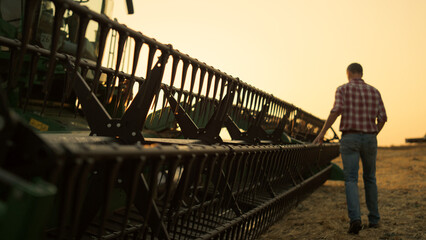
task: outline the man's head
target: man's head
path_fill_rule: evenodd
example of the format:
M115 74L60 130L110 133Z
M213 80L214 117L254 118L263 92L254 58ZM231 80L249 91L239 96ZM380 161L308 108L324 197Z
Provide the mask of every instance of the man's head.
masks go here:
M348 78L349 80L353 79L357 79L362 77L363 75L363 70L362 66L358 63L351 63L347 68L347 72Z

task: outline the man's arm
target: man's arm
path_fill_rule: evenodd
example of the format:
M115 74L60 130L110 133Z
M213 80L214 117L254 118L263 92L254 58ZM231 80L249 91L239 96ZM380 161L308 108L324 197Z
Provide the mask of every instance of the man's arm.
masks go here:
M385 122L378 122L377 125L378 130L377 134L381 131L385 124Z
M324 136L327 131L333 124L337 118L340 114L340 112L330 112L330 113L322 129L319 134L315 139L313 142L315 144L321 144L323 141Z

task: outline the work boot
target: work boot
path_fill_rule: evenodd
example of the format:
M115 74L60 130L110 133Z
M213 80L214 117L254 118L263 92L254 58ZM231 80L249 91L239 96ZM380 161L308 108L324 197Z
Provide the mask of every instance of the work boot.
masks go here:
M368 227L371 228L379 228L379 224L377 223L369 223Z
M348 232L350 234L358 234L361 229L362 229L362 225L360 220L355 220L351 222L350 225Z

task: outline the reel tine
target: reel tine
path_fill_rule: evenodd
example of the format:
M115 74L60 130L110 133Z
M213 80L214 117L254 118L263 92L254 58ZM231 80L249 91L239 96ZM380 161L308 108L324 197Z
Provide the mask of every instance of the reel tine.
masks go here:
M189 94L188 102L185 101L184 104L184 109L186 109L190 112L192 108L191 105L193 97L193 91L196 78L196 76L199 66L198 64L192 64L192 69L190 85ZM186 105L188 106L185 106Z
M182 95L183 94L185 82L188 68L191 62L183 60L184 63L182 73L181 86L178 93L178 97L177 104L180 104ZM174 110L177 111L177 109Z
M109 104L112 100L116 87L115 87L120 67L122 60L124 49L124 47L128 37L128 32L118 31L119 35L119 40L118 44L117 57L116 65L114 74L111 80L112 80L110 87L110 91L109 91L107 96L108 102Z
M176 56L178 55L173 55L172 57L173 59L172 68L170 84L170 87L174 87L173 86L175 79L178 65L180 61L180 57Z
M79 15L79 26L77 44L77 48L74 70L76 73L79 69L80 63L85 45L85 37L87 28L90 20L90 16L89 15L85 15L81 14L83 15ZM74 84L75 78L77 76L73 75L75 76L69 80L71 80L67 85L65 96L67 98L69 97L72 91L72 88ZM85 73L82 73L83 78L85 77Z
M204 82L204 78L206 73L207 72L205 68L201 68L200 76L199 81L199 86L198 93L196 97L196 105L197 109L194 109L197 111L197 115L196 118L199 119L202 107L201 96L201 94Z
M157 47L155 46L148 45L149 49L148 58L147 66L146 79L149 79L150 77L151 72L155 54L157 50Z
M139 58L140 54L143 44L143 39L135 38L134 54L133 59L132 70L129 84L128 85L126 88L125 96L124 97L126 107L132 99L132 94L133 88L135 81L135 76Z
M10 69L8 88L12 89L16 87L23 63L25 54L27 49L27 46L31 39L31 33L35 34L36 31L32 29L34 25L33 23L36 12L41 1L39 0L26 2L24 11L25 11L23 18L22 33L21 31L22 36L21 40L20 49L17 54L16 58L10 63L13 65Z
M63 4L55 2L55 13L53 26L52 33L52 38L49 58L48 69L46 75L46 79L44 83L42 91L44 95L43 104L42 109L40 115L43 115L47 102L48 97L50 93L53 78L53 74L56 64L56 54L58 47L60 31L65 11L66 10Z
M106 44L106 40L111 27L105 24L100 24L99 46L98 56L97 59L95 71L94 78L92 85L91 90L96 93L99 84L100 78L102 72L101 71L102 62Z
M26 95L23 111L26 112L26 110L29 100L34 84L35 77L37 73L37 66L40 55L39 53L36 53L32 54L30 69L30 73L28 89Z

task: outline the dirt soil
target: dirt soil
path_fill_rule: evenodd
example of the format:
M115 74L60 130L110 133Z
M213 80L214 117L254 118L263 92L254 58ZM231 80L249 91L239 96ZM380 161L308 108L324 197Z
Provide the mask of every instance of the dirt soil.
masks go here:
M413 239L417 240L426 239L426 144L416 145L385 148L379 148L377 161L376 172L379 195L379 211L381 215L381 220L379 228L375 229L366 228L360 231L359 235L351 235L347 233L349 222L347 215L344 181L328 181L311 195L292 210L281 220L267 230L259 239L334 239L361 239L400 240ZM363 224L368 225L367 216L368 212L365 205L364 190L362 178L362 168L360 163L359 191ZM342 167L341 157L332 161Z

